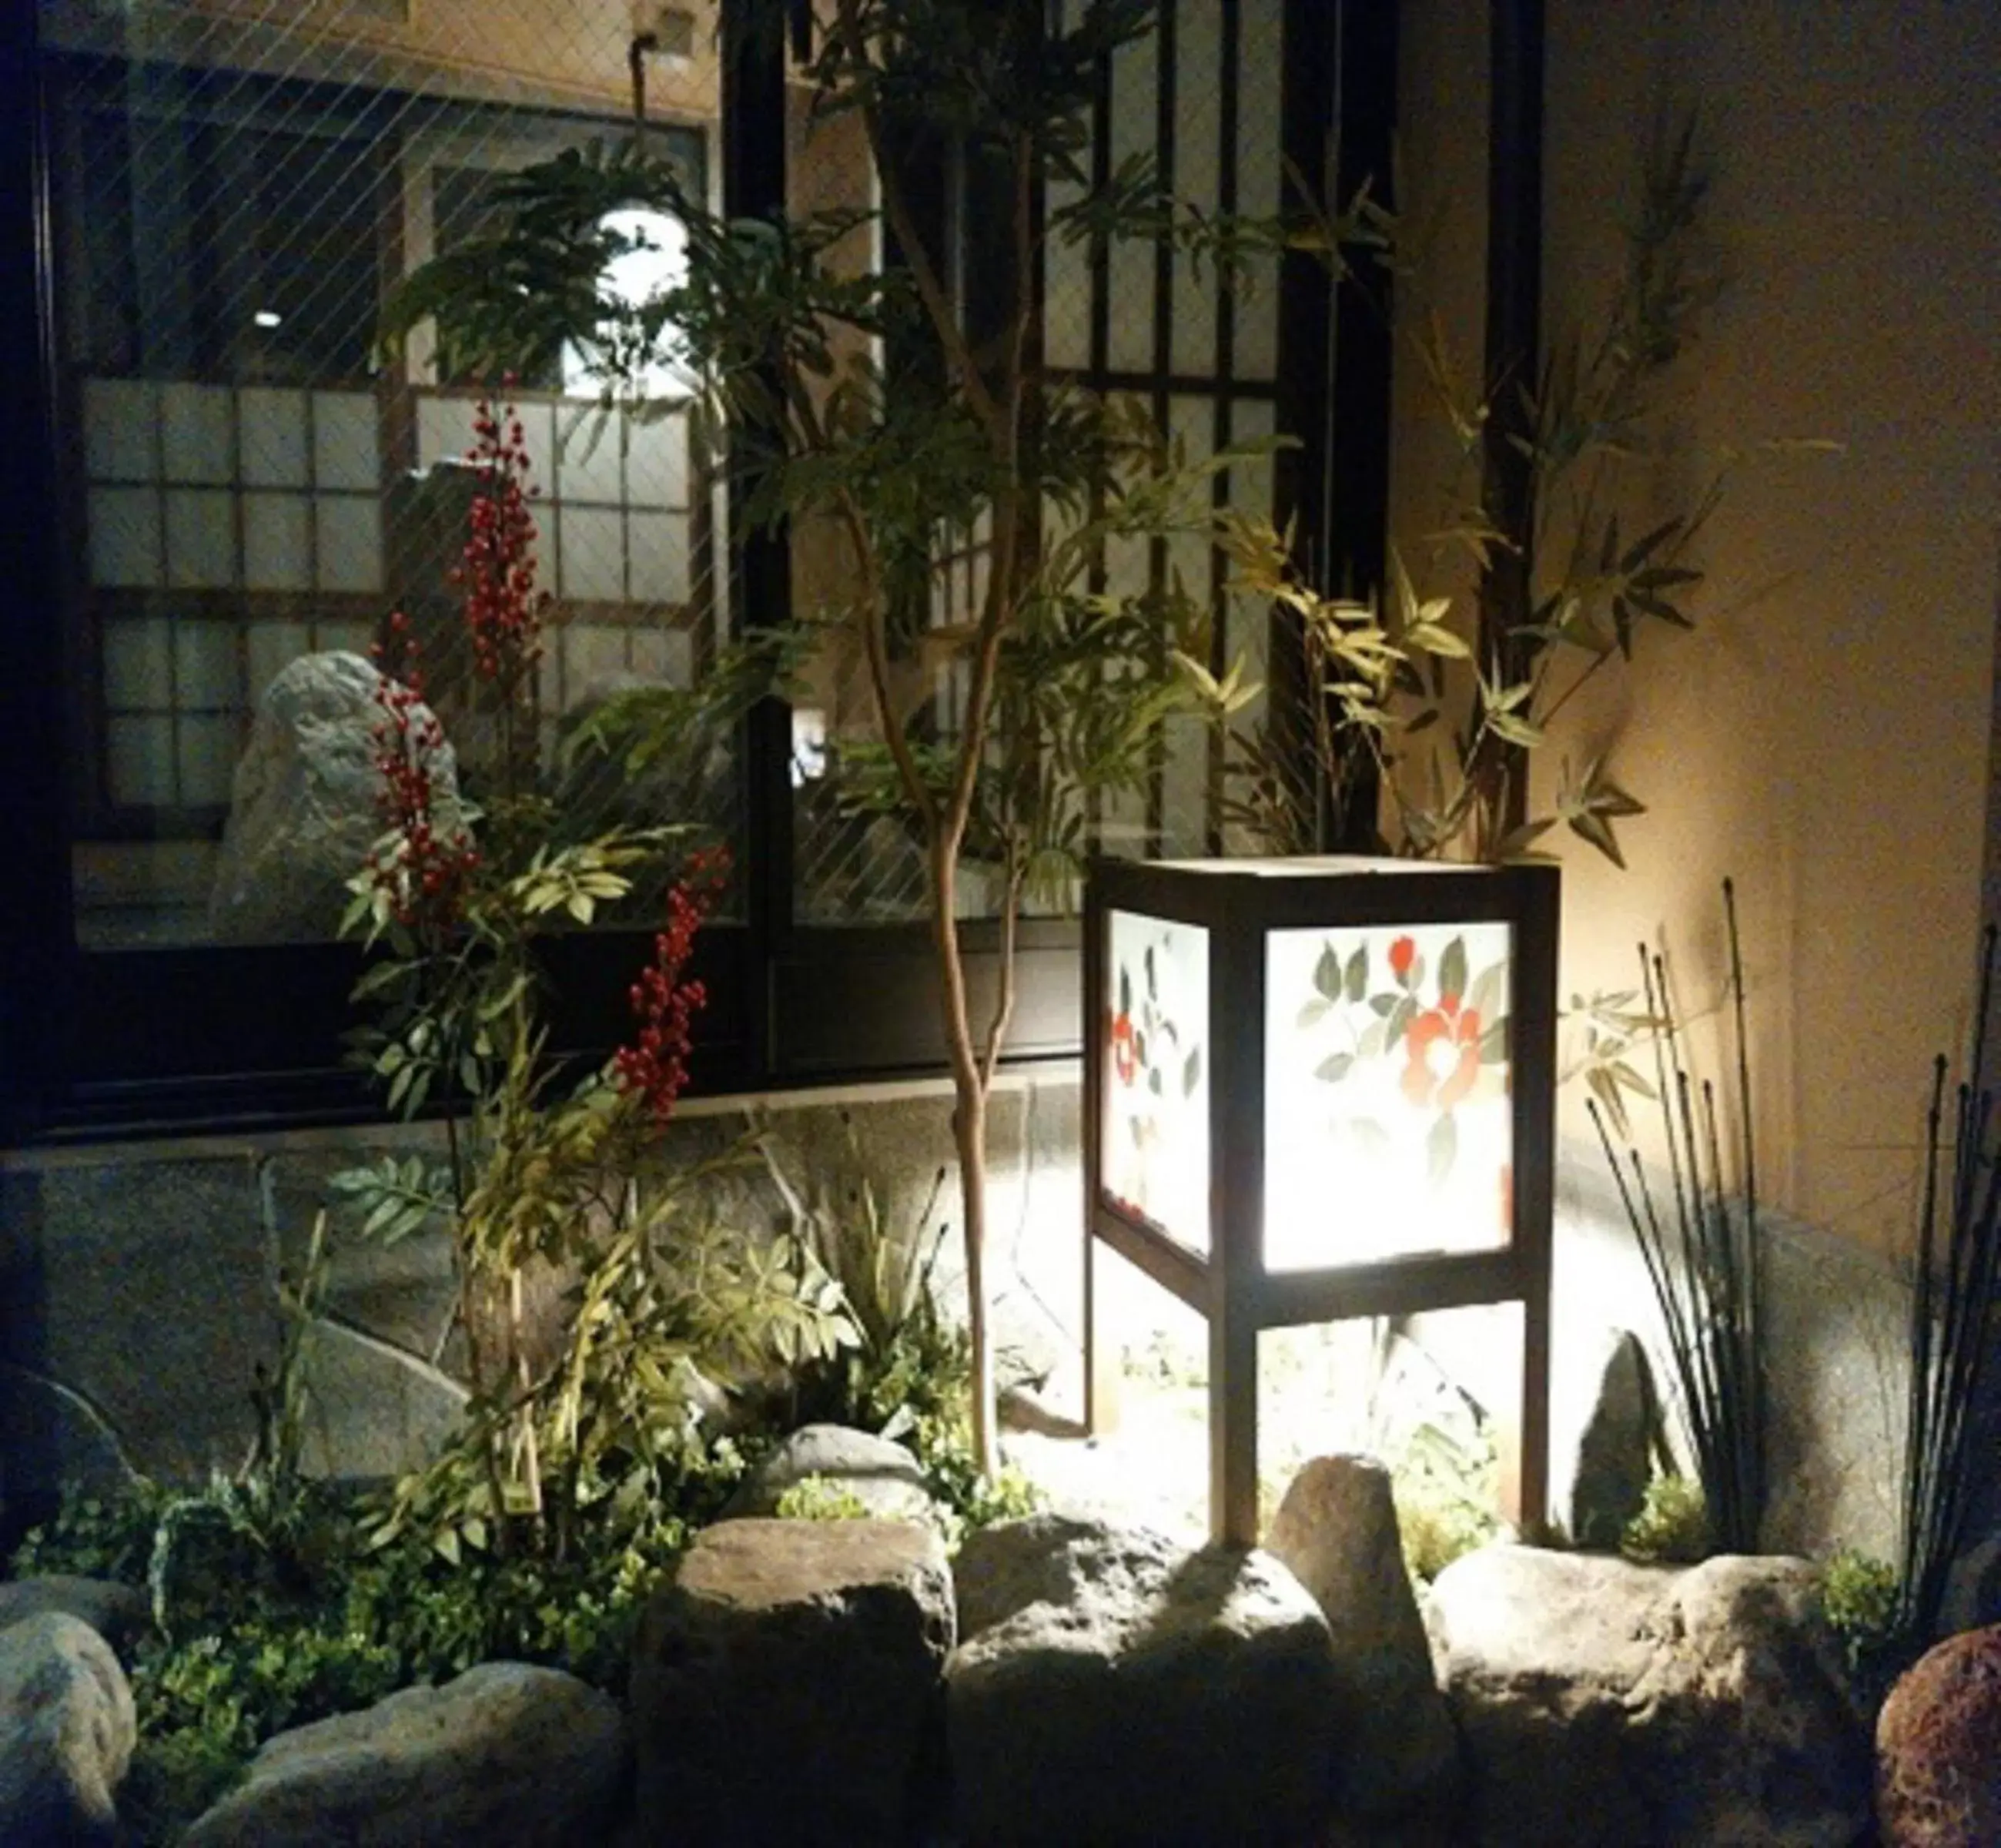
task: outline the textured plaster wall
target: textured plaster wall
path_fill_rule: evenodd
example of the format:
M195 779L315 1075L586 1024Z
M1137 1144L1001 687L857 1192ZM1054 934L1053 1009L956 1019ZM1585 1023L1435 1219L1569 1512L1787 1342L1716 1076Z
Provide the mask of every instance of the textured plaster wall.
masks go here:
M1595 309L1613 279L1641 141L1662 102L1697 104L1716 176L1707 218L1726 287L1707 336L1687 365L1677 412L1678 458L1659 484L1670 507L1721 454L1778 437L1829 439L1842 451L1745 468L1703 541L1696 633L1648 632L1633 673L1609 673L1565 714L1542 761L1544 800L1557 762L1612 745L1616 773L1651 812L1622 827L1630 868L1622 874L1578 842L1564 845L1566 990L1624 985L1640 939L1665 942L1696 1008L1717 998L1724 970L1719 883L1737 880L1748 960L1761 1182L1776 1204L1860 1244L1895 1250L1908 1237L1922 1098L1933 1053L1954 1045L1965 1018L1979 914L1995 637L2001 367L2001 9L1902 0L1679 0L1644 9L1551 0L1548 6L1543 311L1553 329ZM1418 0L1406 7L1404 162L1422 222L1433 224L1433 294L1462 353L1477 355L1485 182L1474 149L1484 113L1484 7L1466 0ZM1441 448L1408 366L1400 382L1397 484L1399 527L1422 531ZM1716 1070L1710 1035L1698 1035L1697 1055ZM1585 1130L1572 1098L1564 1128Z

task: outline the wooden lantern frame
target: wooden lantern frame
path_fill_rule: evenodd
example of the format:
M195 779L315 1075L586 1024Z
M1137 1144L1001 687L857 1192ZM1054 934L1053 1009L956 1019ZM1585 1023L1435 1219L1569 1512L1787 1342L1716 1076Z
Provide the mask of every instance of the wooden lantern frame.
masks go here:
M1505 1509L1519 1524L1540 1522L1547 1506L1548 1383L1559 882L1554 866L1463 867L1342 857L1280 861L1093 861L1084 905L1083 1143L1086 1216L1084 1292L1087 1429L1097 1431L1105 1410L1095 1271L1100 1239L1203 1317L1208 1326L1211 1527L1217 1538L1249 1545L1257 1540L1257 1336L1266 1328L1484 1304L1519 1303L1523 1313L1519 1454ZM1512 926L1509 990L1513 1220L1506 1242L1488 1251L1411 1255L1301 1271L1266 1269L1263 1234L1267 937L1273 931L1491 924ZM1206 929L1209 948L1209 1250L1199 1254L1105 1193L1101 1178L1109 920L1113 910Z

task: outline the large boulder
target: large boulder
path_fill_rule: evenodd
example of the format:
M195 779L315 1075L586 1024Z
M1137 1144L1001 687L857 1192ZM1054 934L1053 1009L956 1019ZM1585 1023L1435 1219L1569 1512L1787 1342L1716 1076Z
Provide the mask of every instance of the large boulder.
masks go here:
M335 650L299 656L275 676L258 705L248 744L235 773L231 806L211 895L209 924L218 941L242 942L331 936L350 900L345 882L360 869L382 828L376 731L385 715L378 698L383 677L366 658ZM437 821L448 828L461 813L454 753L441 741L427 755ZM412 730L420 732L432 717L421 704L412 711Z
M50 1612L64 1612L98 1631L124 1661L151 1622L151 1606L146 1593L137 1587L119 1582L55 1573L0 1584L0 1632L31 1617Z
M956 1562L962 1642L946 1668L947 1728L959 1834L968 1848L1064 1841L1117 1845L1301 1843L1320 1839L1331 1813L1336 1686L1327 1624L1308 1592L1269 1554L1215 1544L1192 1551L1149 1530L1046 1514L988 1528L969 1537Z
M920 1771L954 1624L951 1573L937 1533L917 1523L872 1519L824 1521L746 1519L720 1523L703 1531L647 1606L635 1647L630 1692L637 1759L637 1839L646 1842L780 1845L893 1843L907 1836L923 1804Z
M1449 1697L1466 1747L1474 1788L1476 1840L1492 1848L1564 1843L1570 1847L1847 1848L1867 1822L1870 1783L1867 1729L1852 1704L1838 1648L1821 1618L1815 1568L1801 1559L1721 1556L1688 1569L1641 1566L1616 1558L1499 1545L1467 1555L1442 1573L1432 1588L1432 1614Z
M329 1843L367 1843L369 1848L437 1848L440 1843L479 1843L481 1848L560 1848L610 1838L625 1796L629 1756L626 1729L616 1701L561 1671L507 1662L478 1665L442 1686L405 1689L368 1709L317 1722L271 1738L252 1760L246 1781L193 1825L183 1848L322 1848Z
M802 1426L759 1461L733 1494L723 1512L724 1519L776 1516L785 1493L809 1479L819 1479L831 1493L851 1495L870 1515L886 1519L923 1520L934 1512L934 1505L915 1456L900 1443L847 1426L822 1424Z
M94 1628L64 1611L46 1610L0 1630L0 1840L12 1848L85 1848L115 1839L115 1792L126 1771L136 1742L136 1720L131 1691L110 1646Z
M1309 1461L1289 1485L1265 1543L1313 1596L1328 1624L1332 1644L1343 1814L1376 1819L1437 1807L1453 1796L1460 1751L1450 1714L1435 1678L1429 1642L1404 1561L1390 1474L1374 1457L1338 1454Z
M1951 1636L1929 1651L1893 1687L1877 1718L1875 1794L1884 1848L1980 1848L2001 1841L2001 1624Z

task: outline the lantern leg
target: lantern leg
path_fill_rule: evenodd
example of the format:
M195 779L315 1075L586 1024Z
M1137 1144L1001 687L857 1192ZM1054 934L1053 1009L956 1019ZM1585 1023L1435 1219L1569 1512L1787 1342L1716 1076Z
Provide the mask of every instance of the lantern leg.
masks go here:
M1536 1541L1546 1529L1549 1516L1550 1383L1550 1314L1547 1279L1537 1287L1531 1286L1522 1299L1522 1366L1519 1453L1505 1512L1523 1539Z
M1098 1240L1094 1234L1087 1230L1083 1250L1082 1326L1084 1410L1083 1423L1085 1436L1093 1437L1115 1433L1120 1425L1122 1355L1107 1326L1098 1282Z
M1249 1313L1227 1298L1212 1311L1209 1321L1209 1390L1211 1531L1214 1540L1248 1547L1257 1544L1258 1524L1257 1436L1258 1373L1258 1328Z

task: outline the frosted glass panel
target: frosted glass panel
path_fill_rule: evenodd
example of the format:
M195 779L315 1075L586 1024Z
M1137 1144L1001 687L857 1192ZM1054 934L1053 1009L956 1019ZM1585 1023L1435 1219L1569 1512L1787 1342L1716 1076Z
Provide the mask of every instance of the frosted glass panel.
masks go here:
M309 502L304 495L251 491L242 497L245 586L251 590L304 590L311 586L311 543L309 535Z
M239 406L242 480L251 486L304 487L308 482L305 398L302 391L264 387L245 388L240 395Z
M178 709L235 708L240 700L236 625L224 621L183 618L175 623L176 659L175 703Z
M316 485L322 489L374 490L379 483L376 408L373 397L361 394L320 392L313 394L314 462Z
M651 423L634 423L630 429L630 447L626 459L628 499L632 505L684 508L690 502L687 419L677 413Z
M1265 1254L1268 1269L1314 1269L1407 1255L1488 1250L1508 1243L1512 1218L1512 1114L1509 1096L1511 926L1493 924L1272 931L1267 952Z
M221 716L183 717L178 728L178 757L180 780L179 798L183 804L220 806L229 802L237 753L236 726L232 720Z
M107 621L103 635L103 694L106 706L116 709L164 708L171 703L170 625L162 618Z
M1223 11L1210 0L1180 0L1176 9L1174 189L1176 197L1208 215L1220 210L1221 84L1214 75L1222 69ZM1183 249L1174 254L1171 282L1171 370L1187 375L1206 375L1216 366L1216 266Z
M452 398L422 398L417 406L419 465L427 468L444 460L459 458L473 447L475 407L470 400Z
M632 639L632 669L636 677L677 687L688 687L694 682L693 639L685 630L647 628L633 631Z
M86 379L82 388L86 471L96 480L144 481L156 479L155 387L136 381Z
M112 717L106 725L106 771L111 800L121 805L167 806L174 802L173 739L172 722L163 717Z
M567 597L618 601L625 599L621 519L616 511L563 507L559 515L561 551L561 593Z
M91 489L88 500L89 554L91 581L99 586L151 586L161 582L161 539L159 496L150 488Z
M1209 941L1206 929L1113 910L1107 914L1107 1014L1097 1029L1105 1036L1101 1136L1101 1187L1113 1202L1143 1216L1197 1253L1209 1251Z
M208 489L170 489L165 494L169 583L177 587L228 588L235 583L235 545L232 496L226 491Z
M603 696L629 679L625 646L626 630L593 625L575 625L566 628L561 637L565 657L566 705L573 706L588 696Z
M324 590L371 593L381 588L381 551L379 503L374 499L354 496L321 497L315 503L319 585Z
M628 520L632 573L631 597L635 602L687 603L691 595L690 566L691 526L687 516L680 514L634 513Z
M189 483L227 484L235 478L231 394L228 388L169 383L162 391L162 456L164 475L167 480Z
M561 499L617 503L621 494L621 446L623 419L617 416L607 417L597 405L589 405L562 412L559 419L562 440L555 470L556 492Z

